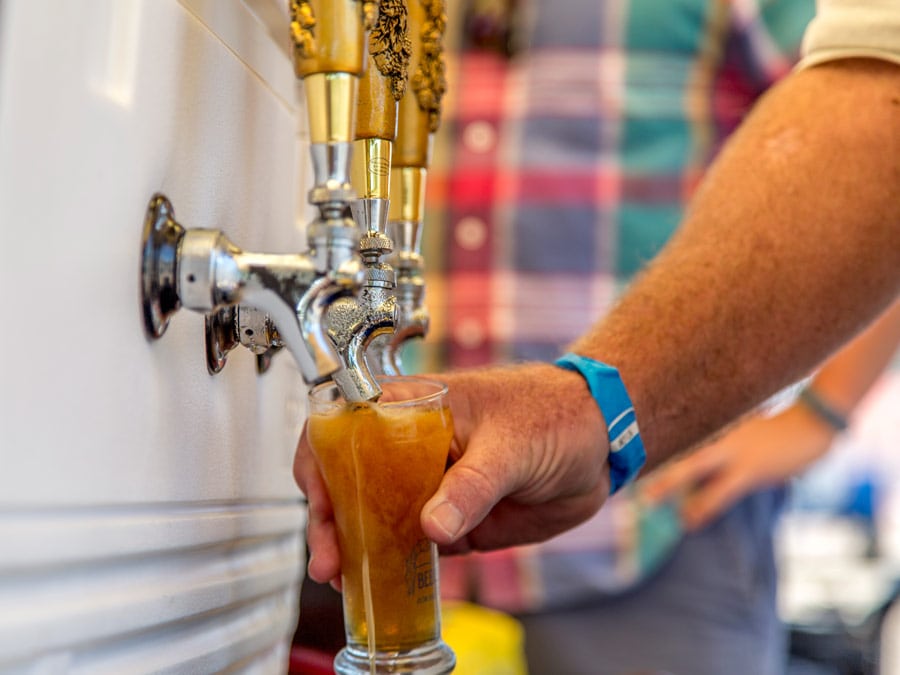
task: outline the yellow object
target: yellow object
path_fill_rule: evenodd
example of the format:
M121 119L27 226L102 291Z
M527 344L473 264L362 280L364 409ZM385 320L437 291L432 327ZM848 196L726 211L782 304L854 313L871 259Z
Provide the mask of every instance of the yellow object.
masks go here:
M443 602L442 607L442 637L456 654L457 664L453 675L528 675L524 649L524 632L519 622L511 616L469 603Z

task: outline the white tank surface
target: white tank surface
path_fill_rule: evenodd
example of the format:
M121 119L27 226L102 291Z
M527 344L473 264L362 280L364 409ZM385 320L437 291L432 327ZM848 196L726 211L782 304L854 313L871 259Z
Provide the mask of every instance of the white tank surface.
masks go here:
M305 559L302 534L306 514L291 475L292 456L305 411L306 389L289 354L277 353L269 371L259 376L254 355L242 347L231 352L223 372L211 377L205 364L203 316L183 310L174 316L165 335L155 342L145 336L140 303L140 238L146 207L154 192L166 194L183 226L222 229L239 247L258 252L295 252L306 248L302 228L308 154L299 89L288 57L289 23L285 3L266 0L91 0L78 2L2 1L0 16L0 392L0 673L280 672L286 670Z

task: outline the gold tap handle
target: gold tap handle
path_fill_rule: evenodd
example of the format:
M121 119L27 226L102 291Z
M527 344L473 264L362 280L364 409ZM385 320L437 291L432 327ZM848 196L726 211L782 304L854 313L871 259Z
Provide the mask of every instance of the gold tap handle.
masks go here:
M389 184L393 142L396 138L398 103L406 92L411 46L408 34L408 15L405 0L380 0L378 20L369 32L369 52L367 68L360 81L357 112L356 139L352 165L352 181L360 197L388 200L389 196Z
M410 34L412 43L411 73L409 90L400 102L398 118L398 130L394 150L393 165L394 194L390 209L390 220L419 222L423 219L425 174L431 160L433 137L439 126L442 98L446 90L445 67L443 56L443 37L447 21L444 0L408 0Z
M365 65L364 31L370 27L377 14L377 3L354 0L291 0L290 5L294 66L297 77L301 78L320 73L348 73L358 76L362 75Z
M313 144L350 143L353 139L358 79L364 72L366 55L365 32L374 22L377 11L376 3L354 0L290 0L294 68L296 76L304 80L310 128L310 139Z

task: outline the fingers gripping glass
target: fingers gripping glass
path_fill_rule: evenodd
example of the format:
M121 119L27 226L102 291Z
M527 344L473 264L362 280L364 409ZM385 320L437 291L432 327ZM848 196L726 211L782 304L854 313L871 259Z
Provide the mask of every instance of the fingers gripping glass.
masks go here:
M332 383L320 385L311 391L307 438L318 462L333 504L341 554L344 616L347 645L335 658L335 671L341 675L361 673L420 673L434 675L452 672L456 658L440 637L440 614L436 546L425 537L418 518L423 504L435 493L443 474L453 433L444 383L416 377L380 378L384 393L379 403L346 403Z

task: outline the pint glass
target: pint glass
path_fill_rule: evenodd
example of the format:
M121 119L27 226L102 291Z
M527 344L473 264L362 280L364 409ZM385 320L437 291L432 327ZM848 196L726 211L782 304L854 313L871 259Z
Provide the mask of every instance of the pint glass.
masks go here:
M446 463L453 431L445 384L424 378L402 376L379 379L384 392L379 403L345 403L333 383L320 384L311 391L307 438L322 473L333 504L341 555L344 620L347 646L335 658L335 670L339 675L389 673L420 673L434 675L452 672L456 657L441 639L437 547L424 536L419 519L421 508L438 488Z

